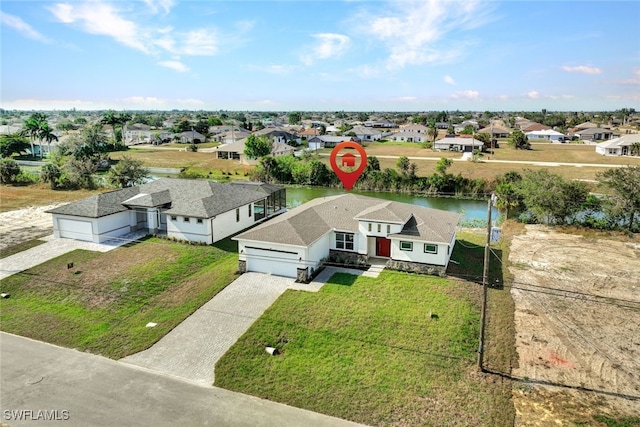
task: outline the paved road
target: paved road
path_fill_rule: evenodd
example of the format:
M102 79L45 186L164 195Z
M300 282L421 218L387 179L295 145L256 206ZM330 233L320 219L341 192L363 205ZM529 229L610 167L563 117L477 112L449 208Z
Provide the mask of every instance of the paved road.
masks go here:
M51 422L32 420L44 409L58 418L68 417L67 421L57 421L56 425L73 426L259 426L357 426L354 423L214 387L205 387L108 359L0 332L0 421L13 426L31 425L46 426ZM31 419L14 420L18 414Z

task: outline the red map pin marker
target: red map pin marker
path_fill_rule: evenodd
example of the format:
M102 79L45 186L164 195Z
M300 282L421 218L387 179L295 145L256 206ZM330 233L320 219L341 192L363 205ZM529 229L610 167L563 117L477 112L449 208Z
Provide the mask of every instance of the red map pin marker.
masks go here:
M360 144L350 141L346 141L338 144L332 151L330 157L330 163L333 170L340 180L347 191L350 191L353 187L355 183L361 175L366 167L367 161L367 156L365 150ZM360 163L356 170L343 170L341 167L353 168L357 163L355 154L346 153L341 156L340 163L342 167L338 166L337 158L340 151L346 148L353 148L357 150L360 155Z

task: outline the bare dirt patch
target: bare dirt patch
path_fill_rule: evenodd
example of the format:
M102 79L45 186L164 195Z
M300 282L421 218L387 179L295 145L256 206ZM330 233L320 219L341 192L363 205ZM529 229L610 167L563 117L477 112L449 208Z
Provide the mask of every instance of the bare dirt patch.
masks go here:
M510 271L513 276L512 294L515 304L516 347L519 357L519 367L513 370L512 376L526 380L514 389L514 402L517 414L516 425L564 425L592 420L591 416L601 414L615 417L640 416L640 243L637 239L609 238L603 235L586 237L563 233L547 227L526 225L526 233L513 237L510 250Z

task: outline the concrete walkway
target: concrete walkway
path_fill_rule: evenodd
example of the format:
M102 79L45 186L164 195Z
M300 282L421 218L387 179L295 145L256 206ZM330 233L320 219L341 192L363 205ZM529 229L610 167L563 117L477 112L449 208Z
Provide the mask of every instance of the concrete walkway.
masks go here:
M125 236L102 243L98 243L79 241L70 239L53 237L53 235L43 238L47 242L37 246L15 254L0 260L0 280L38 265L52 259L77 249L81 249L90 251L107 252L132 241L145 236L146 232L138 232L129 234Z
M317 292L335 272L344 272L352 274L362 275L364 271L351 269L330 267L325 269L309 284L296 284L294 279L257 273L246 273L242 275L165 336L149 349L123 358L121 361L182 378L204 385L212 385L215 379L214 370L215 364L281 294L290 289Z

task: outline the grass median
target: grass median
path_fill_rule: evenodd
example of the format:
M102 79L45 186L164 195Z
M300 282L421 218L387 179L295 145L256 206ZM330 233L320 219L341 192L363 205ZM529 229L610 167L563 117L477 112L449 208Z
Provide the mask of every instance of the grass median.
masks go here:
M318 294L287 290L225 355L216 365L216 385L233 390L358 422L374 425L512 425L514 416L510 383L503 378L477 373L476 358L481 288L473 282L454 277L443 278L385 271L376 279L336 273ZM277 347L281 353L271 357L265 350L266 346ZM460 257L469 249L459 246L452 256ZM512 313L512 306L494 308ZM468 256L469 262L474 262L474 256ZM505 352L513 352L513 347L508 347ZM505 328L494 323L492 327Z
M0 284L1 291L12 295L1 301L0 324L4 331L67 347L98 354L117 359L148 348L236 278L237 264L237 250L234 242L226 239L213 246L196 246L171 242L154 237L104 253L77 250L5 279ZM148 322L158 323L156 327L145 327Z

